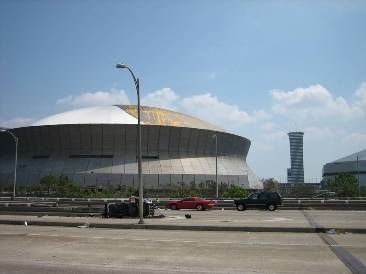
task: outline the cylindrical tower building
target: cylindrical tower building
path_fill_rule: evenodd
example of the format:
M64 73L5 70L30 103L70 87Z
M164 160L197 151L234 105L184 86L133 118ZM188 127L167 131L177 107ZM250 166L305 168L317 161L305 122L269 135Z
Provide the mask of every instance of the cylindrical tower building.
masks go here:
M288 183L304 183L304 176L303 153L303 137L304 133L302 132L290 132L288 133L290 144L290 145L291 168L288 168L287 173L288 179Z

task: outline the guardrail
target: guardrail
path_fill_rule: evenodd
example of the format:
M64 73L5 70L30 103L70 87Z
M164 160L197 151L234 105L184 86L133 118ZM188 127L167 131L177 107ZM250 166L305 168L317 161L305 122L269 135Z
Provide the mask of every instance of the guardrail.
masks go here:
M9 199L4 199L0 197L0 214L17 214L40 215L82 216L101 216L104 211L104 207L106 203L117 202L128 200L127 198L101 198L103 199L93 198L86 199L78 198L58 198L20 197L13 201ZM366 199L362 200L348 200L333 199L329 200L321 199L283 199L283 205L280 209L287 210L312 209L323 210L366 210ZM233 199L227 199L223 200L217 200L217 202L214 209L223 210L235 210L235 205ZM161 199L157 201L158 207L164 207L165 201L170 199Z
M304 200L300 199L296 200L291 200L283 199L283 205L280 209L310 209L325 210L329 209L340 210L366 210L366 200ZM217 209L223 208L226 209L235 209L235 206L232 201L226 201L224 202L219 202L216 206Z
M95 201L124 201L129 199L128 197L112 198L71 198L49 197L16 197L16 201L11 201L11 197L5 196L7 197L0 197L0 202L9 201L15 202L18 201L48 201L69 202L88 201L86 202ZM306 201L362 201L366 201L366 197L349 197L327 198L300 198L302 197L296 198L289 198L281 198L285 201L299 201L297 200ZM155 200L166 201L174 199L183 199L181 198L151 198ZM228 201L230 202L234 200L233 198L228 198L224 199L220 199L216 201ZM215 198L205 198L207 199L216 200Z

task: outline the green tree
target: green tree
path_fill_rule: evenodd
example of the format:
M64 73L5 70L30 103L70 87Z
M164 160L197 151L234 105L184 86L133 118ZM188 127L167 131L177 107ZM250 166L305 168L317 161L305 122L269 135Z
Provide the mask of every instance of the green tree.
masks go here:
M49 197L50 195L50 190L55 188L57 184L58 180L55 176L51 175L49 175L41 178L40 183L41 187L46 189L48 194Z
M66 176L65 175L61 175L58 180L57 183L56 187L57 189L57 195L63 197L75 197L79 196L79 187Z
M299 198L310 197L314 196L316 194L316 190L312 185L308 185L305 183L299 183L301 184L296 184L291 191L291 196Z
M263 183L263 187L265 191L274 192L278 192L279 190L279 185L278 181L272 178L268 178L270 179L266 179Z
M128 186L127 191L127 197L134 196L139 196L139 192L138 188L132 186Z
M239 186L234 185L230 185L227 190L223 193L223 197L226 198L243 198L248 196L249 195L249 191Z
M347 173L342 173L337 175L333 178L328 180L326 184L328 189L329 190L335 192L337 197L351 197L358 196L359 188L358 183L356 177L351 174Z

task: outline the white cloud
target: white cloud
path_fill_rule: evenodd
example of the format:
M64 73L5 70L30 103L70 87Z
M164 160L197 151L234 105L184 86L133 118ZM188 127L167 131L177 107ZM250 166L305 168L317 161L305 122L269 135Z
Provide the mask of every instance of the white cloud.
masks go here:
M253 144L253 149L256 150L258 149L262 151L276 150L279 146L283 145L283 143L287 143L288 138L286 132L281 130L277 130L279 131L276 131L261 133L261 135L257 135L255 139L252 140Z
M202 119L227 129L262 120L268 119L271 116L263 110L254 111L250 113L240 109L237 105L228 104L221 101L215 96L210 93L200 94L188 97L182 98L171 88L163 88L149 93L141 99L142 105L157 107L185 112ZM81 93L80 95L71 95L57 100L56 104L76 108L81 107L107 105L122 104L130 104L127 94L122 90L111 89L109 92L102 91Z
M267 143L269 142L264 142L256 140L252 140L251 146L251 150L258 151L268 152L273 150L274 148L273 144Z
M216 76L215 72L211 72L209 75L210 78L216 78Z
M276 141L281 140L287 140L287 133L284 131L277 131L273 132L270 132L263 135L262 134L262 139L270 142L273 143Z
M366 113L366 82L363 82L360 87L355 93L356 102L355 104Z
M147 94L146 96L142 98L142 104L148 106L158 107L162 108L176 110L176 105L174 104L178 101L179 97L175 92L175 91L169 88L164 88Z
M320 85L313 85L306 88L297 88L292 91L287 91L275 90L271 91L273 102L272 109L274 113L298 120L316 120L326 118L335 118L338 120L348 120L364 116L364 112L357 102L352 104L348 103L347 100L342 97L334 97L327 89ZM364 99L366 91L360 89L355 95Z
M19 127L28 126L34 122L35 120L36 119L25 117L17 117L7 120L0 120L0 127L11 128L15 128Z
M225 103L221 101L215 96L210 93L205 93L184 98L181 102L181 106L187 111L191 114L200 118L221 126L225 128L229 126L236 126L257 121L262 119L266 119L270 116L265 112L261 110L256 111L251 114L239 109L238 105L232 105Z
M344 139L344 142L358 146L363 149L365 149L366 147L366 133L355 132L350 134Z
M322 127L313 126L309 126L304 129L304 136L305 140L314 141L334 140L343 138L346 134L345 130L341 128L331 128L326 126Z
M131 104L126 93L124 90L111 89L110 91L105 91L87 92L76 96L72 95L59 99L56 103L60 105L75 107L82 107L95 106L108 105L127 104Z
M267 122L269 123L266 123L260 126L260 129L264 131L271 131L275 129L276 125L272 122Z

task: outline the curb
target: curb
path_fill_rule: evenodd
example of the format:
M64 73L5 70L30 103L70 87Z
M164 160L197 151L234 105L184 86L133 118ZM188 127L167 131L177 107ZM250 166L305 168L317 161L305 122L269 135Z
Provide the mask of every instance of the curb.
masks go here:
M366 234L366 228L340 228L310 227L247 227L225 226L208 226L196 225L198 226L190 225L171 225L131 224L106 224L89 222L89 228L97 228L120 229L140 229L163 230L174 230L197 231L214 231L247 232L267 232L300 233L325 233L330 230L334 230L335 234L340 233L349 233ZM85 222L70 222L48 221L43 221L31 220L27 221L27 225L42 226L50 226L73 227L81 226L85 225ZM24 221L20 220L0 220L0 224L9 225L24 225Z
M0 215L12 215L19 216L17 215L26 216L46 216L67 217L98 217L103 215L102 213L98 212L83 213L73 212L28 212L8 211L1 211L0 209Z

